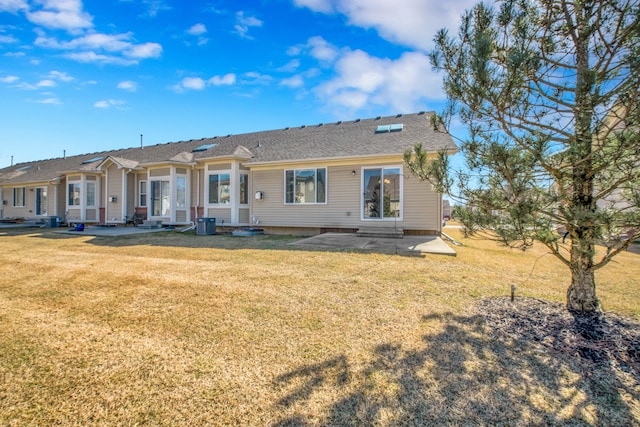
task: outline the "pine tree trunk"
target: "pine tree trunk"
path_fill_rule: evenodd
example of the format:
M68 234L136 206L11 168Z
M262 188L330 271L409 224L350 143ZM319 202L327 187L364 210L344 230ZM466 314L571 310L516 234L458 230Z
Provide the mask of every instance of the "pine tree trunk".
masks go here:
M567 292L567 307L569 311L586 315L589 314L595 314L600 310L599 301L596 295L595 274L593 268L594 244L584 241L575 241L571 251L571 284Z

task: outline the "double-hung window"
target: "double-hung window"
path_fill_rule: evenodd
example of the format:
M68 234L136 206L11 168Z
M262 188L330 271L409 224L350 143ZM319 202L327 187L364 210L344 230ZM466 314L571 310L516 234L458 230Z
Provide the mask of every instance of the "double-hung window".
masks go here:
M240 177L239 199L240 204L248 204L249 202L248 197L248 174L243 173L239 175L241 176Z
M147 182L146 180L143 180L139 181L139 206L142 207L146 207L147 205Z
M96 183L94 182L87 182L86 185L86 205L89 207L95 207L96 205Z
M303 169L285 170L285 204L322 204L326 203L326 191L327 173L326 168L318 168L314 169Z
M68 184L68 206L81 206L81 182L72 182Z
M228 204L231 202L230 197L230 173L218 173L209 175L209 186L208 203L213 204Z
M13 206L16 207L24 207L25 205L25 187L16 187L18 188L13 188Z

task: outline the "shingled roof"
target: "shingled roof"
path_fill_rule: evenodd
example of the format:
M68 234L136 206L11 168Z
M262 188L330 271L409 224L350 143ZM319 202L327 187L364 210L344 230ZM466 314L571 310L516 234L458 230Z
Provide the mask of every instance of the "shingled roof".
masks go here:
M453 152L458 149L448 133L434 131L431 124L431 113L421 113L392 116L298 127L161 144L149 146L115 150L17 164L0 170L0 183L18 184L54 181L66 173L99 171L99 167L106 161L110 160L126 168L136 169L151 165L164 163L195 164L198 160L221 158L235 158L243 160L247 165L320 159L326 160L368 156L399 155L419 141L427 151L434 152L441 149L447 149Z

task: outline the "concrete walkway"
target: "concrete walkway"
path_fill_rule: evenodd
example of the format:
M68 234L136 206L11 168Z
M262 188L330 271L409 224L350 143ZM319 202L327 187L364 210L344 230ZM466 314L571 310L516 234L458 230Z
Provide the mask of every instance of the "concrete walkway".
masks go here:
M435 236L416 236L406 235L402 238L368 237L359 237L355 234L347 233L326 233L307 238L291 243L291 245L298 246L320 247L346 249L360 249L378 251L386 253L413 254L413 255L430 254L439 254L443 255L456 256L456 252L439 237Z

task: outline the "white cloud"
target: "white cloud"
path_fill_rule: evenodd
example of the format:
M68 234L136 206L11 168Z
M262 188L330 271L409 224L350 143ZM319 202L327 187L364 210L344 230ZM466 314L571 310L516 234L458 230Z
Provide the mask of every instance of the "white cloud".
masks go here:
M208 80L208 83L215 86L226 85L233 85L236 81L236 75L232 73L229 73L223 76L214 76Z
M245 16L243 11L238 11L236 14L236 23L234 27L236 33L245 38L253 38L247 34L251 27L260 27L263 25L263 21L251 16Z
M18 39L10 35L0 35L0 44L12 44L18 42Z
M6 12L15 13L21 10L27 9L28 7L26 0L0 0L0 12Z
M4 54L3 55L3 56L12 57L23 57L27 55L23 52L8 52Z
M52 70L49 74L49 79L54 79L65 82L69 82L74 80L75 79L67 74L67 73L54 70Z
M34 102L42 104L48 104L57 105L61 105L62 103L58 98L54 97L48 97L50 98L46 98L39 100L34 101Z
M107 109L113 107L118 107L125 104L125 102L120 100L116 100L111 99L107 100L103 100L95 102L93 106L97 108Z
M460 17L464 11L472 7L476 0L443 1L437 0L295 0L295 4L300 7L306 7L314 11L322 13L332 13L337 12L346 16L351 25L369 29L374 29L384 38L392 42L421 49L431 49L433 45L433 36L438 29L444 27L454 30L458 27Z
M0 82L5 83L13 83L19 80L19 77L12 75L11 75L4 77L0 77Z
M247 72L242 75L241 83L247 85L268 85L273 81L273 77L256 72Z
M203 36L207 31L205 24L199 23L195 24L186 31L187 34L197 37L197 44L200 46L204 45L208 43L209 39Z
M147 43L135 45L132 45L123 53L127 56L134 58L142 59L151 58L157 58L161 55L162 51L162 46L157 43L147 42Z
M306 7L315 11L325 13L329 13L333 12L333 6L331 0L294 0L294 3L299 7Z
M48 79L44 80L39 81L36 86L39 87L56 87L57 85L57 83L55 81Z
M236 75L232 73L229 73L223 76L214 76L206 80L199 77L188 77L184 78L177 84L170 87L170 89L178 93L183 93L188 90L204 90L208 86L213 86L232 85L236 83Z
M33 23L51 29L60 29L65 30L71 33L76 33L81 30L93 27L92 16L82 10L82 2L79 0L43 0L38 3L42 4L42 9L26 13L27 19Z
M294 59L290 61L290 62L283 66L277 69L277 71L282 72L292 72L296 70L300 67L300 60L298 59Z
M303 86L304 85L304 81L302 76L300 75L296 75L291 77L287 78L281 80L280 84L281 86L285 86L291 88L298 88Z
M336 47L329 43L323 38L319 36L315 36L308 39L306 46L310 51L311 56L319 61L324 62L333 62L339 54L339 51Z
M423 109L425 100L442 100L444 97L439 76L431 71L431 66L428 59L424 54L417 52L409 52L404 54L397 60L373 57L360 50L345 53L336 63L336 69L337 76L331 80L322 84L316 88L316 93L320 99L332 106L350 111L372 105L387 106L393 107L395 111L403 112Z
M136 92L137 90L138 85L136 82L130 81L122 81L117 84L117 88L120 89L126 90L132 92Z
M201 35L207 33L207 30L205 25L201 23L196 23L198 24L195 24L187 30L187 33L191 35L197 35L195 36Z
M78 51L63 55L68 58L80 62L89 63L129 65L137 64L141 59L156 58L162 54L162 45L150 42L139 44L131 43L132 33L125 33L110 35L99 33L91 33L66 41L60 41L55 38L46 36L40 29L35 41L36 46L53 49ZM98 52L100 51L108 52L109 56Z

